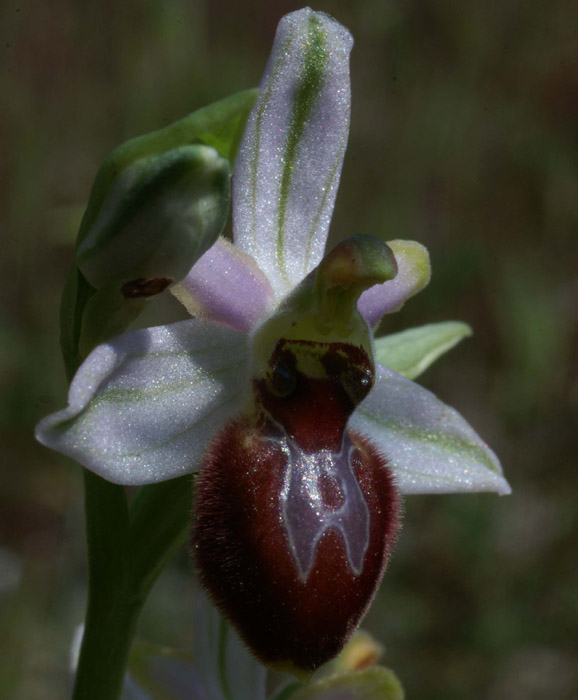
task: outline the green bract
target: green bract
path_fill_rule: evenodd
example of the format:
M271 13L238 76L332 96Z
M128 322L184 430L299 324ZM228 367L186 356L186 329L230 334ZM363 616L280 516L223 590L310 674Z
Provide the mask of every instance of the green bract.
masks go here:
M76 263L87 280L96 290L133 281L166 278L168 283L182 279L197 259L213 244L225 225L230 201L230 162L234 161L248 113L256 98L257 91L249 90L220 101L158 131L132 139L115 150L99 170L77 240ZM128 288L126 296L139 296L138 288ZM142 296L153 295L154 289L145 291Z

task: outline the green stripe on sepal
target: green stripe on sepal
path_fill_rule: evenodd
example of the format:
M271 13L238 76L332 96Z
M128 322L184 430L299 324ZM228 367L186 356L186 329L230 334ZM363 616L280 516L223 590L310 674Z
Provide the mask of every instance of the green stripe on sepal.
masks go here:
M492 491L501 494L511 493L509 485L503 476L501 466L497 456L459 413L435 397L431 392L383 365L378 363L374 388L352 416L350 426L368 436L387 459L401 493L439 493Z
M472 335L472 330L470 326L461 322L444 322L429 324L379 338L375 342L375 356L378 361L402 375L410 379L415 379L421 374L440 357L451 349L463 339Z
M313 14L308 17L308 28L307 45L303 61L302 72L295 93L290 120L290 126L287 136L283 161L283 167L281 180L277 227L277 253L284 277L287 278L286 263L284 257L284 240L288 198L292 180L294 175L297 151L302 138L313 107L321 92L324 80L324 73L328 56L327 35L318 16Z

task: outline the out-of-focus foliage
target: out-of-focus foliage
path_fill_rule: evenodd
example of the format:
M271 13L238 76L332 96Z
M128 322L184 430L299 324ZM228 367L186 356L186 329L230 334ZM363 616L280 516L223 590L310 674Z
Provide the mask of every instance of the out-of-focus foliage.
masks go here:
M578 58L576 6L563 0L542 3L508 0L500 3L399 0L321 0L314 6L335 15L354 34L352 131L332 232L336 239L356 232L419 240L430 248L433 271L431 286L383 324L388 332L445 319L460 319L473 326L474 334L425 375L422 382L463 413L501 456L514 493L508 498L460 496L409 498L406 503L405 527L368 623L387 648L384 662L398 673L410 698L421 700L524 700L547 697L570 700L578 696L578 568L576 564L578 469L578 249L576 233L578 225ZM64 404L65 388L58 347L58 302L79 220L98 166L115 146L134 135L162 127L199 107L258 82L279 16L301 4L287 1L179 0L82 3L7 0L0 4L1 197L0 422L3 467L0 476L0 697L12 700L59 700L66 695L68 643L82 615L85 583L81 482L78 468L32 442L35 420ZM160 580L142 620L140 636L175 646L190 645L193 591L185 554ZM167 298L145 312L145 326L179 316L180 310Z

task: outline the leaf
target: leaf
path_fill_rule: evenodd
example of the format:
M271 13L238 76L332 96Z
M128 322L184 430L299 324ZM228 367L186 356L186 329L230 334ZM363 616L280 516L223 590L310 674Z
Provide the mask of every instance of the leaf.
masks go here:
M429 324L379 338L375 342L375 355L377 360L389 368L410 379L414 379L424 372L433 362L463 339L472 335L472 329L464 322L449 322Z

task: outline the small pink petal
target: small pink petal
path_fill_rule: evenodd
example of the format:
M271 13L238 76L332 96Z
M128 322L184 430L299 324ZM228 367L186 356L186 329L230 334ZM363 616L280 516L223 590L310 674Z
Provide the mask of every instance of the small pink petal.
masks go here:
M419 292L428 284L431 274L429 255L426 248L417 242L396 240L388 242L394 253L398 266L398 272L395 278L384 283L376 285L365 291L360 297L358 304L358 309L370 326L375 327L384 315L399 310L408 299Z
M264 315L270 310L274 295L269 281L251 256L241 251L225 239L221 237L197 262L185 279L170 290L193 316L216 321L240 331L249 332Z

